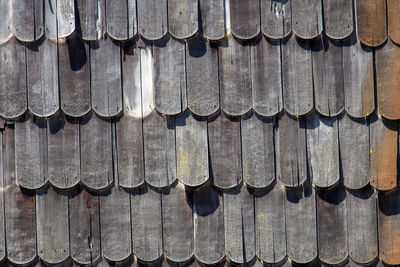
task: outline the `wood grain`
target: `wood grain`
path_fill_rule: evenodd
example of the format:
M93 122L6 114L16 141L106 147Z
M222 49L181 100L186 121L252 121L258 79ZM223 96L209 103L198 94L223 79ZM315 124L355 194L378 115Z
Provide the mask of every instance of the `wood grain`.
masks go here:
M355 3L357 17L357 31L360 42L368 46L376 47L379 46L385 42L387 38L386 9L386 0L356 0Z
M44 32L43 8L43 4L44 4L42 0L34 0L30 1L12 1L13 17L13 31L14 35L18 40L26 42L30 42L38 40L42 36Z
M176 38L182 39L191 37L193 35L197 32L199 27L198 20L198 0L168 0L168 21L169 33Z
M168 21L167 4L167 0L137 0L138 32L145 38L149 40L154 40L162 38L167 33L168 29Z

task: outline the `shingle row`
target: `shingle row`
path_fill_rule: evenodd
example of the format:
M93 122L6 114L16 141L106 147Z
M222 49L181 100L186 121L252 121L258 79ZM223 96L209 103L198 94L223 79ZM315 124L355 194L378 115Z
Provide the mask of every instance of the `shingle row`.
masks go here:
M386 264L400 264L400 244L399 213L400 190L377 191L369 185L357 190L346 189L341 182L329 188L317 188L307 181L294 188L286 187L279 181L272 183L268 188L254 189L240 182L235 188L221 190L208 183L198 187L188 187L178 181L160 189L144 184L134 189L125 189L119 186L118 174L110 187L101 191L92 191L79 186L69 190L62 190L47 186L35 191L21 189L15 181L15 176L19 176L18 161L18 125L14 128L8 125L2 133L2 173L0 199L0 242L0 257L16 264L26 264L38 257L45 262L54 264L63 262L69 258L80 264L90 264L103 258L112 262L120 262L132 257L132 253L140 260L146 262L155 261L164 254L171 262L185 262L195 256L198 261L208 264L218 263L225 257L234 263L249 263L256 256L267 263L278 263L289 257L291 261L298 263L312 263L316 258L327 264L340 264L348 258L360 264L371 263L379 256ZM88 171L102 173L101 169L93 169ZM321 144L329 150L322 137ZM96 127L102 123L95 122ZM99 157L92 152L93 157Z
M193 188L210 180L218 189L229 189L238 186L242 181L254 188L266 188L276 180L288 187L299 187L308 179L316 186L322 188L330 187L342 180L346 188L353 189L362 188L369 184L380 190L389 190L397 187L398 129L398 122L379 118L375 114L366 119L354 119L345 114L334 118L323 117L315 113L303 118L296 118L283 113L275 118L265 118L251 112L239 117L232 117L220 112L210 117L198 117L189 111L177 116L166 116L155 111L143 118L126 115L116 120L103 119L92 113L79 120L69 118L61 113L47 119L37 119L28 115L15 123L17 184L28 189L39 189L49 182L57 188L71 188L81 182L89 189L99 190L107 188L115 181L113 170L117 171L120 186L124 188L136 188L145 183L158 188L171 186L177 179L182 183Z

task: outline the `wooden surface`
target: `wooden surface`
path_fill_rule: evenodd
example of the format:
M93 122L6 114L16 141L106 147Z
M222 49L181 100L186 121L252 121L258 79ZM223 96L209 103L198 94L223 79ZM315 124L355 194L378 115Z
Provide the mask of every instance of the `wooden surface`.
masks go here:
M74 1L72 0L59 1L55 0L44 0L45 26L45 32L47 37L54 41L58 38L64 38L70 35L75 29L75 16Z
M38 254L46 263L55 264L63 262L68 258L70 253L69 248L69 235L68 212L68 197L66 192L56 192L52 186L40 190L36 195L36 202L37 238L37 244Z
M202 116L208 116L216 112L219 107L219 87L218 64L218 51L217 47L199 36L196 36L187 41L186 48L186 68L187 90L187 96L188 108L197 115Z
M131 193L131 212L132 246L134 255L144 262L153 261L158 259L163 253L162 232L162 210L161 196L160 192L147 185L143 185Z
M146 182L155 187L165 187L173 183L177 179L176 159L175 120L170 117L160 115L157 111L153 111L148 117L144 118L143 123L144 156L145 169L147 170L145 173L145 178Z
M0 13L2 20L2 22L0 26L0 44L2 44L6 42L11 39L12 35L12 31L13 13L13 8L12 4L13 4L12 0L2 0L0 4Z
M284 106L286 111L290 114L296 116L307 114L313 107L313 94L312 71L312 62L310 45L307 41L303 42L298 40L293 34L290 38L282 43L282 72L283 90Z
M348 235L347 231L348 227L346 215L346 192L344 187L340 184L328 189L321 189L317 191L317 217L318 225L317 229L318 243L318 256L321 261L328 264L337 264L342 262L347 258L348 254L347 243L348 245Z
M78 15L76 19L76 28L77 32L81 35L83 40L93 41L97 39L101 39L106 31L105 6L105 1L91 0L77 0L76 3L75 8Z
M386 0L356 0L355 5L357 12L357 24L358 28L357 31L360 42L364 44L369 46L376 47L382 44L386 41L387 37L386 10Z
M186 88L185 65L185 43L168 36L153 44L152 50L153 64L153 68L155 103L156 109L161 113L172 115L179 113L185 109L187 105L186 100Z
M219 69L221 108L227 113L233 116L241 115L249 111L252 105L251 76L251 63L250 46L242 43L233 37L224 40L222 46L219 47Z
M286 230L287 240L286 238L287 246L287 255L294 261L298 263L307 263L313 260L317 254L316 209L315 191L310 183L306 182L303 186L294 189L286 188L285 209Z
M95 262L99 259L101 254L100 247L100 232L99 209L99 200L98 196L91 194L81 186L77 186L76 190L71 190L68 201L69 209L70 245L72 259L84 264L89 264Z
M43 8L44 3L40 0L35 0L29 1L12 2L13 18L13 33L15 37L19 40L26 42L31 42L39 39L44 33Z
M400 230L400 226L399 222L400 218L400 190L396 189L388 192L381 192L378 196L378 222L379 244L379 256L385 263L393 265L400 264L400 241L399 236Z
M364 46L358 40L355 32L347 40L343 42L343 70L344 84L345 106L346 112L350 115L358 118L367 116L371 114L375 108L374 99L374 71L373 54L372 49Z
M5 205L4 198L5 190L4 167L4 161L3 157L7 156L2 154L6 153L5 152L5 148L3 144L3 132L0 136L1 137L0 142L1 147L0 160L0 168L1 172L0 177L0 191L1 189L0 196L0 231L2 231L2 233L5 233L5 210L4 203ZM3 260L6 256L6 238L4 234L0 236L0 260Z
M110 185L113 181L112 150L112 132L111 121L109 120L99 118L96 114L91 113L80 121L80 138L81 160L81 179L82 183L90 187L90 188L103 189Z
M15 165L17 176L16 178L18 183L26 188L33 189L39 188L47 182L48 178L47 168L48 164L47 146L47 128L46 121L41 119L35 119L28 115L27 114L23 120L15 124Z
M200 261L207 264L214 264L220 262L225 255L224 226L224 209L222 193L210 184L207 184L198 189L194 190L193 195L193 209L194 231L194 250L196 258Z
M234 189L228 190L223 192L225 239L225 255L232 261L238 263L245 263L250 261L254 257L256 252L255 241L254 201L254 197L248 190L247 185L243 184Z
M79 126L79 121L71 121L65 118L65 115L59 113L53 117L47 120L47 131L48 153L48 179L53 185L59 188L70 188L76 185L80 180L80 161Z
M122 261L129 257L132 251L131 230L130 198L130 196L128 192L118 186L118 179L116 179L115 183L103 194L99 198L100 222L101 242L102 256L107 259L113 261Z
M360 189L369 184L370 178L370 150L369 120L365 119L361 119L357 120L353 119L346 114L344 114L339 121L339 133L340 153L342 176L344 185L348 188L353 189Z
M321 33L323 29L322 14L322 2L319 0L310 0L296 1L291 1L292 23L292 29L294 34L303 39L311 39L317 37Z
M31 262L36 256L36 218L35 195L31 193L27 194L21 190L16 182L15 163L15 145L14 130L12 127L8 127L6 132L2 136L3 152L3 169L5 190L4 193L4 205L5 227L7 250L7 257L10 262L17 264L26 264Z
M138 0L137 3L138 29L139 33L145 38L151 40L155 40L160 38L166 34L168 29L167 6L167 0Z
M397 156L398 134L398 125L397 121L391 121L378 118L375 114L370 117L370 169L371 173L370 180L371 185L379 190L390 190L397 186Z
M312 48L313 70L314 91L315 101L315 107L318 112L323 115L332 117L340 113L344 108L344 85L343 62L343 56L342 43L329 41L325 36L321 38L316 38L313 42Z
M276 66L281 64L281 47L280 42L275 41L271 41L265 38L261 37L257 43L251 47L251 71L252 85L253 109L259 114L265 116L273 116L280 112L283 108L282 87L281 68L277 68Z
M210 177L214 184L221 188L231 188L237 186L242 180L241 142L240 137L240 119L229 117L223 113L219 113L214 116L209 118L208 123L208 135L210 159Z
M400 94L398 88L400 85L400 66L399 62L400 54L400 48L390 40L388 40L384 47L376 51L376 68L377 98L378 110L381 115L386 118L394 120L396 119L400 119L400 108L396 99L400 97Z
M388 2L387 0L387 10L388 30L388 34L390 38L394 43L399 44L400 44L400 21L398 16L397 16L400 10L400 6L398 1L393 0L389 0Z
M278 39L283 38L287 36L291 33L292 28L291 13L291 0L274 0L270 1L260 1L261 25L261 29L263 34L270 38L274 39Z
M338 129L338 120L335 118L326 118L316 114L308 116L306 121L307 133L307 141L309 172L310 177L312 180L313 184L319 187L330 187L340 180L339 163L339 152Z
M0 73L0 81L2 85L0 88L0 115L5 118L17 117L23 114L27 108L27 99L26 68L25 46L19 43L15 38L11 38L6 44L0 45L0 65L2 66L2 70Z
M276 178L286 186L292 187L296 187L304 183L307 178L307 169L306 160L307 156L306 151L306 129L305 120L301 118L299 119L293 118L286 114L282 114L279 118L277 127L276 128L275 140L276 166Z
M58 77L59 69L58 71L57 43L49 40L50 39L44 39L43 41L39 41L32 44L28 44L26 48L27 80L29 110L35 115L41 117L47 117L54 114L59 108L59 93L58 86L59 82Z
M285 217L285 210L284 206L285 200L285 196L284 187L279 183L275 183L266 190L259 190L254 192L255 200L255 212L256 234L256 253L257 257L264 261L271 263L277 263L283 260L286 255L286 240Z
M193 195L192 191L179 182L176 182L162 193L162 207L163 229L163 234L164 254L169 260L181 262L189 260L192 256L194 252L194 242L193 229L194 229L192 212L193 206Z
M257 188L264 188L271 184L275 179L274 148L274 121L271 119L266 119L253 113L246 116L242 116L241 123L241 134L243 179L249 186Z
M333 39L343 39L349 36L353 31L353 0L323 0L323 11L326 35Z
M249 39L255 37L260 31L260 5L259 1L255 0L229 0L230 10L230 25L232 33L239 39Z
M114 116L121 112L122 108L122 88L121 73L120 48L120 44L107 37L107 38L98 41L90 42L90 64L92 107L97 114L104 117Z
M177 177L180 182L188 186L199 186L209 179L209 167L207 131L207 120L203 119L198 120L187 111L185 114L176 119L176 153Z
M198 26L201 27L203 35L206 39L212 40L216 40L221 39L225 36L226 32L225 23L225 11L224 9L225 5L225 1L223 0L210 1L206 0L199 0L200 17L202 24Z
M106 1L106 16L107 32L113 39L118 40L124 40L132 38L137 32L136 0L114 0L112 1Z
M170 34L175 37L181 39L185 38L189 38L197 32L199 27L198 22L198 0L168 0L168 26Z
M370 262L377 257L378 253L377 216L377 203L376 198L377 196L372 187L368 186L360 190L346 190L346 206L348 233L348 253L350 258L357 262L362 263Z

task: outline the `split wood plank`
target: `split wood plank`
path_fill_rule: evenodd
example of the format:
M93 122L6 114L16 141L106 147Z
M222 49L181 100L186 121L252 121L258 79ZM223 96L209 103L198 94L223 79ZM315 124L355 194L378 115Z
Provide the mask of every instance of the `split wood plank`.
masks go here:
M59 93L58 87L59 83L58 76L59 71L58 68L57 43L46 38L42 40L31 44L27 44L26 49L27 78L28 98L28 106L33 115L40 117L47 117L53 115L59 108Z
M45 263L56 264L64 261L70 256L69 245L69 235L68 212L68 198L66 192L56 191L53 187L49 186L49 187L37 191L36 196L37 239L38 255Z
M27 1L13 1L13 32L15 37L19 40L25 42L32 42L38 40L42 36L44 31L43 8L43 0L31 0ZM3 16L0 17L4 18Z
M237 38L242 39L250 39L254 37L259 34L260 30L260 4L258 0L245 0L247 1L239 0L229 0L230 14L231 31Z
M245 184L242 185L230 190L223 191L224 211L225 241L225 254L230 260L236 263L246 263L253 259L256 253L255 238L254 204L254 197Z
M48 162L47 139L47 128L46 121L41 119L36 119L27 114L23 120L24 121L20 121L15 124L15 155L17 179L18 184L29 189L36 189L42 187L48 180Z
M90 57L91 79L91 86L92 106L94 111L102 117L111 117L116 115L122 111L122 92L121 69L120 44L107 37L104 39L96 41L90 43Z
M32 262L36 257L36 218L35 195L30 191L21 190L16 182L15 157L15 138L14 127L10 124L2 136L3 151L2 149L4 181L5 188L4 195L5 217L5 233L7 248L7 258L11 263L20 265Z
M384 47L376 50L376 74L377 92L377 96L378 112L385 118L394 120L396 119L400 119L400 108L396 99L400 98L400 94L398 89L400 85L400 65L399 61L400 57L400 47L395 44L390 40L388 40Z
M58 42L59 68L59 81L61 104L61 109L68 115L74 117L79 117L83 116L89 112L91 108L90 79L90 69L89 48L89 44L81 40L82 39L73 33L70 37Z
M2 22L0 25L0 44L3 44L10 40L13 36L12 30L13 16L13 1L11 0L2 0L0 3L0 17L2 18Z
M313 184L319 187L329 187L338 182L340 178L339 165L339 150L338 121L336 117L330 118L319 116L321 115L313 114L315 115L308 116L306 121L307 131L307 145L308 157L309 171Z
M225 18L225 9L224 11L225 4L224 0L209 1L207 0L199 0L200 16L200 20L202 23L201 27L204 38L211 40L217 40L222 39L226 35Z
M396 189L391 191L385 192L379 192L378 199L379 206L378 217L379 248L379 256L381 260L387 264L394 265L400 264L400 189Z
M317 255L317 238L316 207L315 192L313 186L307 182L301 187L292 189L290 188L286 188L285 210L287 242L287 254L289 258L297 263L307 263L312 261Z
M102 39L106 30L105 7L105 1L93 0L77 0L75 5L77 15L76 20L76 28L77 32L81 35L83 40L93 41L98 39Z
M80 138L81 160L81 181L90 188L100 190L98 189L103 189L110 185L113 181L112 142L112 132L111 121L109 120L99 118L96 114L91 113L80 121Z
M400 4L398 1L392 0L388 0L387 3L387 10L388 30L388 34L390 38L394 43L399 44L400 44L400 21L398 16L400 9Z
M191 37L193 35L197 32L199 27L198 20L198 0L168 0L168 21L169 33L176 38L182 39Z
M344 184L346 188L355 189L360 189L369 184L370 178L369 141L370 143L369 128L369 123L367 119L356 120L345 114L339 121L339 131L340 153L342 175Z
M373 188L369 186L358 190L347 190L346 199L347 226L348 228L348 253L350 258L356 262L365 264L373 261L378 255L378 244L377 221L377 217L376 194Z
M109 261L122 261L128 258L132 252L131 229L130 198L130 194L118 186L118 178L115 182L107 191L100 195L99 199L100 209L100 227L102 256Z
M186 68L188 108L197 115L202 116L208 116L216 112L219 107L219 87L218 64L218 49L199 35L187 41L186 48Z
M22 115L27 110L27 95L26 72L26 68L25 45L18 42L15 38L11 38L8 42L0 46L0 66L2 66L2 70L0 73L0 115L5 118L14 118Z
M144 118L143 123L144 154L145 172L145 179L148 184L157 187L165 187L173 183L177 179L176 159L175 120L170 117L161 115L157 111L153 111L148 117Z
M342 43L339 41L333 42L324 36L319 37L321 38L316 38L313 42L312 50L314 91L315 99L315 108L322 115L330 117L338 115L344 108L344 85L343 62L343 56Z
M260 1L261 21L261 27L263 34L272 39L279 39L283 38L287 36L291 33L292 29L291 13L291 0L266 0L264 1Z
M58 38L64 38L70 35L74 32L75 28L75 13L74 0L45 0L44 10L45 14L45 20L46 36L54 41Z
M253 107L258 114L265 116L273 116L280 112L283 108L281 68L275 67L281 65L281 46L279 41L271 41L261 37L257 44L251 46L251 69L252 85Z
M138 30L141 36L149 40L156 40L161 38L167 34L168 28L168 19L167 4L167 0L137 0L138 27Z
M310 46L309 42L299 40L293 35L287 40L282 42L282 62L283 94L285 110L290 114L296 116L304 115L311 111L313 107L313 91L312 68L312 59Z
M347 233L346 202L346 190L340 183L332 188L324 189L322 188L317 191L317 219L318 253L319 259L323 262L329 264L338 264L344 261L348 255L348 250L347 246L348 242Z
M232 37L225 40L219 48L219 64L221 108L230 115L237 116L244 114L251 109L252 105L251 63L250 46L243 42Z
M253 113L241 117L241 132L242 152L243 174L243 178L248 185L255 188L263 188L271 184L275 179L274 136L274 124L273 120L264 118L252 112Z
M49 180L54 187L61 188L70 188L76 185L80 180L80 158L79 135L79 123L76 121L71 121L65 118L65 114L59 113L57 115L47 119L47 124L48 130L47 134L48 144L48 172Z
M353 33L350 37L343 42L343 66L344 84L345 106L346 112L350 115L358 118L365 117L372 113L375 107L374 100L374 74L373 53L371 48L362 45L358 39L356 33Z
M107 0L106 3L106 16L107 32L112 39L119 40L126 40L131 38L137 33L136 0Z
M293 118L287 114L283 114L279 117L278 126L276 129L275 139L276 151L276 167L277 179L286 186L291 187L296 187L304 183L307 178L307 165L306 142L306 130L305 119L301 118Z
M207 127L207 120L203 118L196 118L188 111L176 117L176 153L177 177L180 182L188 186L199 186L208 180L209 176L209 169Z
M90 194L83 186L79 186L74 190L70 191L69 202L69 218L70 236L71 256L73 260L81 264L90 264L96 262L100 259L100 236L99 201L98 196Z
M285 207L284 209L285 197L284 188L280 183L276 183L269 188L254 191L255 199L256 237L256 254L258 258L266 262L273 263L281 262L286 256L286 240L285 217Z
M161 196L160 192L146 184L134 190L131 195L131 211L132 233L132 239L133 253L139 260L148 262L157 260L163 253L162 234L162 215Z
M379 190L389 190L395 188L397 184L397 160L398 154L397 150L398 142L398 121L391 121L380 118L374 113L370 118L370 169L371 173L370 180L371 185Z
M162 195L162 208L163 230L164 253L167 259L177 262L183 262L188 260L193 256L194 250L194 236L193 234L194 228L192 211L193 207L193 192L178 181L165 190Z
M1 170L0 177L0 233L2 233L0 236L0 261L4 261L3 260L6 256L6 239L5 235L6 231L5 226L5 209L4 205L5 203L4 198L5 190L7 189L6 186L4 176L4 157L6 157L6 155L2 155L5 153L5 146L3 143L3 135L4 131L3 130L0 134L0 172Z
M193 213L194 219L194 248L196 259L205 264L215 264L221 261L225 255L224 230L224 211L222 193L209 183L197 189L193 193L194 209Z
M229 117L221 112L212 117L209 117L208 122L209 154L210 152L210 178L217 187L226 189L227 188L232 188L238 185L242 180L242 170L240 128L240 122L239 118Z
M352 33L354 29L353 16L353 0L323 0L323 13L325 25L325 32L327 36L333 39L343 39L348 37Z
M161 113L169 115L175 115L186 109L187 105L186 100L186 82L185 59L185 45L182 41L174 39L173 37L168 36L153 44L153 73L155 96L155 105L157 110Z
M386 12L387 12L385 0L356 0L355 3L357 19L357 31L360 42L368 46L376 47L379 46L385 42L387 38L387 33Z
M322 4L321 0L309 0L297 1L293 0L295 1L291 1L292 21L292 29L294 34L299 37L303 39L312 39L320 35L323 29L322 14Z

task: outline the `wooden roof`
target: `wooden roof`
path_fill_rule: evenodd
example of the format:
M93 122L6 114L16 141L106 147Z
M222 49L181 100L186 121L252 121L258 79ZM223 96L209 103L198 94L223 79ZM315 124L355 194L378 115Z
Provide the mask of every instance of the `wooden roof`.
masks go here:
M354 266L400 265L400 215L399 162L400 78L400 4L395 0L95 0L0 0L0 265L131 265L162 266L222 265L271 266L323 265Z

